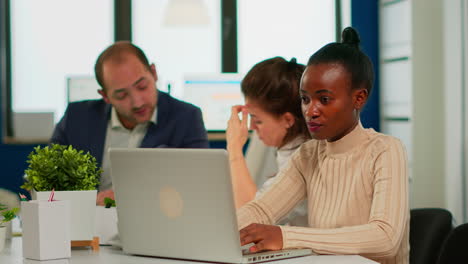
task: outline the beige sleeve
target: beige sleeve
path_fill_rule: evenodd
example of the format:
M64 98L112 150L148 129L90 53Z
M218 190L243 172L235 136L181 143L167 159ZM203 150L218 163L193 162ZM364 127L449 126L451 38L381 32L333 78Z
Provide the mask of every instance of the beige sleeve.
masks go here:
M408 229L407 225L409 217L407 182L407 160L405 151L400 141L396 140L390 140L388 148L378 155L373 165L373 187L373 198L369 220L366 224L339 228L324 229L282 226L284 248L310 248L320 254L358 254L373 258L390 257L396 255ZM356 204L356 208L360 205Z
M296 153L290 160L285 168L281 170L275 178L273 184L269 187L267 191L254 200L237 210L237 214L239 229L240 229L252 223L270 224L274 224L284 216L301 201L306 198L306 184L302 174L298 168L299 163L298 160L300 158L297 151Z

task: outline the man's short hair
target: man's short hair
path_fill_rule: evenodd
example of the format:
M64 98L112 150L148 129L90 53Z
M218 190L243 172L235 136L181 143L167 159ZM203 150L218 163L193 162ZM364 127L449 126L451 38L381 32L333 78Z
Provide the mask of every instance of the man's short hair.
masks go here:
M128 41L118 41L113 44L104 50L99 56L94 67L96 79L98 83L102 88L103 90L107 90L105 88L103 74L103 65L107 60L112 60L116 62L121 62L124 60L124 56L130 54L135 55L142 64L146 67L148 71L152 71L148 60L145 54L140 48Z

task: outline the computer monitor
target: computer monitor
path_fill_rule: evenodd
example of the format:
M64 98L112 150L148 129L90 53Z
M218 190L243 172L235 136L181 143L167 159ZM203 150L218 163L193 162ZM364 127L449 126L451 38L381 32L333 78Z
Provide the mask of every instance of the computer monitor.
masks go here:
M67 99L68 103L78 101L93 99L100 99L101 95L96 91L101 89L94 76L79 76L77 77L71 77L67 78Z
M13 120L14 138L21 140L48 140L52 135L55 124L54 123L54 111L44 111L42 112L13 112Z
M225 132L231 112L231 108L233 105L244 104L244 99L242 95L240 85L243 75L239 74L229 74L198 74L186 75L184 78L184 83L182 100L191 103L201 108L206 129L210 132Z

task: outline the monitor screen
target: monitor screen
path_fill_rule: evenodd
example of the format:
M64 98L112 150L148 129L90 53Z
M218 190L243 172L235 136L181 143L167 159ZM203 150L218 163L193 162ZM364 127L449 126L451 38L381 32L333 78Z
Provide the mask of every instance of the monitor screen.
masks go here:
M13 112L13 123L14 135L16 139L27 140L34 140L47 141L52 135L55 124L54 121L54 114L53 110L48 112Z
M71 77L67 78L67 93L68 99L67 97L68 102L72 102L93 99L100 99L101 95L96 91L101 89L94 76L83 76L81 77Z
M218 131L222 132L226 130L227 125L231 112L231 106L240 104L244 104L244 99L241 92L240 85L243 76L239 74L227 74L211 74L186 75L184 79L183 95L182 99L187 102L191 103L201 108L206 129L212 132Z

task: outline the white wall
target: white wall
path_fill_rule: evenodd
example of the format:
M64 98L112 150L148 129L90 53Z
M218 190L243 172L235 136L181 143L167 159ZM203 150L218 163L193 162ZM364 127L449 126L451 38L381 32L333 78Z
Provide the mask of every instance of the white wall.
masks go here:
M437 0L414 0L412 4L412 51L413 63L412 67L413 75L413 160L413 178L414 176L412 199L412 207L445 207L445 156L444 135L446 127L444 117L444 70L443 65L444 61L443 50L443 1Z
M380 29L381 51L382 127L385 132L401 138L408 150L412 180L410 191L410 204L412 208L429 207L440 207L450 209L458 223L468 220L464 216L464 189L467 157L466 132L466 106L468 101L465 97L465 67L463 39L462 0L445 1L437 0L407 0L399 2L381 2L381 22ZM398 126L391 119L395 117L408 117L408 125L399 120Z
M464 216L463 195L463 178L466 171L466 166L463 161L466 161L466 137L463 136L463 131L466 124L464 120L466 116L463 112L463 105L466 100L463 96L464 82L464 72L463 47L462 42L463 38L462 31L463 15L462 0L458 1L444 1L444 7L443 11L444 19L444 33L443 37L444 41L444 63L445 87L444 91L445 95L445 121L444 126L446 127L445 142L445 192L446 206L452 213L457 222L460 223L468 221Z
M468 221L466 209L467 171L467 141L468 135L467 108L468 102L466 77L468 73L466 67L468 61L466 56L467 30L465 26L467 21L466 8L467 3L462 0L452 1L428 0L412 0L411 4L412 50L412 83L413 97L412 101L413 117L412 141L413 147L413 179L411 199L411 207L441 207L450 210L458 224Z

